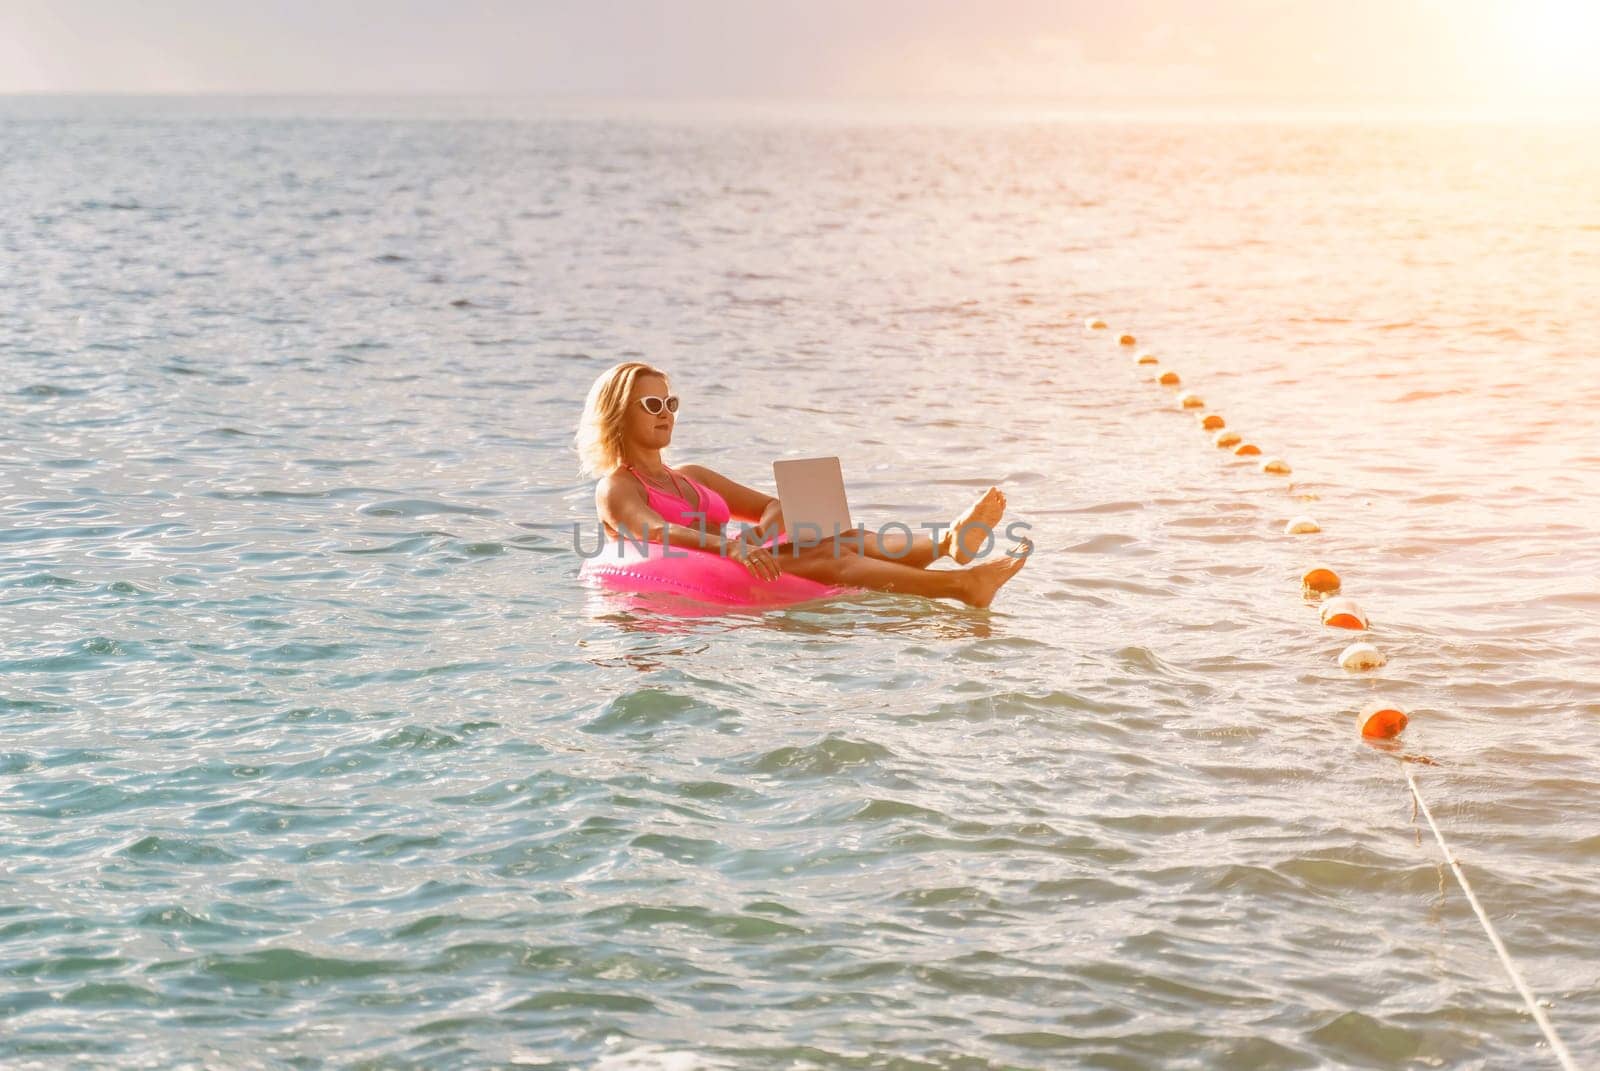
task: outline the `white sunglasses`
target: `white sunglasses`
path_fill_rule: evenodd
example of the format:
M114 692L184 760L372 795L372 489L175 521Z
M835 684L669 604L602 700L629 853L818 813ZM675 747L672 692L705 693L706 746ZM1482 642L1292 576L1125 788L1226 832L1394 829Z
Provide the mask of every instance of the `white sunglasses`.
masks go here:
M659 415L664 409L669 412L676 413L679 407L679 397L675 395L669 395L664 397L652 396L641 397L638 401L650 415Z

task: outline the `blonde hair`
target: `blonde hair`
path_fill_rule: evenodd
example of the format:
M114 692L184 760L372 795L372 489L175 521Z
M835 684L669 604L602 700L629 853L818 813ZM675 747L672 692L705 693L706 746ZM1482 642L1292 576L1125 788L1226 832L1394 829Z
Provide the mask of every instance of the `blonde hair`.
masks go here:
M605 476L623 461L623 426L627 402L636 379L647 374L667 379L666 373L644 362L631 361L616 365L597 377L590 389L575 438L581 472L587 476Z

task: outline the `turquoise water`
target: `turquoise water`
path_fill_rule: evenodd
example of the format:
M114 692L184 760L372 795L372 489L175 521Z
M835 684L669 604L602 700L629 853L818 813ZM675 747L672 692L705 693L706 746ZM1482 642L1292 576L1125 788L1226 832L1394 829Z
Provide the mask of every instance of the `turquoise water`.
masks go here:
M562 117L499 105L37 101L0 103L0 1056L8 1066L895 1068L1555 1066L1412 805L1393 755L1359 743L1354 712L1377 695L1406 706L1419 783L1517 961L1575 1055L1600 1052L1600 538L1592 522L1599 479L1600 138L1581 127ZM601 369L639 355L668 368L684 401L671 462L696 461L765 488L774 457L839 454L859 520L942 520L997 482L1039 551L988 612L877 593L789 611L689 619L628 608L579 586L570 526L594 520L569 444L585 390ZM1112 340L1081 328L1092 313L1135 333L1214 407L1296 470L1287 482L1218 451ZM1333 664L1349 635L1321 629L1297 578L1322 562L1367 609L1389 666L1356 676ZM1315 515L1321 536L1282 536L1295 513Z

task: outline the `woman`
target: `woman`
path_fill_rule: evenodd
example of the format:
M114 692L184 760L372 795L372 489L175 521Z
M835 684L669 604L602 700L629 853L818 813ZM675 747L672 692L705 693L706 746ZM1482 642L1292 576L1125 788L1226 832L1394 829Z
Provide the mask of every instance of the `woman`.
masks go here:
M702 465L665 466L660 453L670 444L678 403L663 372L643 362L624 362L599 375L590 391L575 441L584 473L600 477L595 499L599 518L611 539L648 537L650 542L712 551L741 562L754 576L770 580L785 572L828 584L959 600L977 607L987 607L1001 586L1021 569L1032 546L1028 541L1002 559L956 570L930 570L925 567L944 554L963 564L970 561L998 524L1005 505L1004 495L991 486L936 542L930 534L875 534L858 529L804 548L785 542L770 549L759 545L783 528L779 499L737 483ZM755 532L743 538L726 535L724 525L735 519L756 524Z

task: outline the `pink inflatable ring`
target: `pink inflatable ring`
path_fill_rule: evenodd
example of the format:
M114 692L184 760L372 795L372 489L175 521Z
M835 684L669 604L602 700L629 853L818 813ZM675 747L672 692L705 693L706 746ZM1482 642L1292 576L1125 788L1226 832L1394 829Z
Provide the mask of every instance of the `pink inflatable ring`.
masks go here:
M634 542L607 542L598 556L584 559L580 568L580 579L597 588L636 594L663 594L721 606L769 608L816 600L861 590L856 588L830 585L791 574L782 574L770 582L756 577L740 562L710 551L673 546L667 555L660 543L647 544L642 552Z

